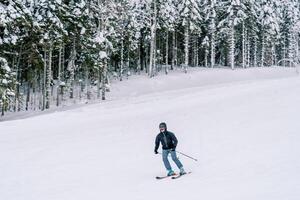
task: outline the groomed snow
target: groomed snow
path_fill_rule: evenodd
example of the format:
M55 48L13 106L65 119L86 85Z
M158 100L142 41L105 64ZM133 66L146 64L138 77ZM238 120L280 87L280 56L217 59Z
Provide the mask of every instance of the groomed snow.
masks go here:
M224 69L208 70L194 70L186 74L174 72L166 76L160 75L150 80L142 76L134 77L119 84L114 83L107 102L85 106L66 111L47 114L20 120L0 122L0 199L7 200L79 200L96 199L115 200L119 199L138 200L168 199L177 200L187 199L192 200L298 200L300 196L300 125L299 121L300 107L300 79L292 68L279 68L238 70L233 71ZM198 158L198 163L179 155L187 171L192 171L192 174L177 180L155 180L155 176L165 174L160 155L153 155L154 139L158 131L158 125L162 120L167 122L169 130L174 132L179 140L178 150Z

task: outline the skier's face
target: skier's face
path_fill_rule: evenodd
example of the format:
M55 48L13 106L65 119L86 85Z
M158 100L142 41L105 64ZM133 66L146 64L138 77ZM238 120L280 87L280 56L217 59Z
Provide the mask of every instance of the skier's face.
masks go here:
M165 130L165 128L164 127L160 127L160 132L164 132Z

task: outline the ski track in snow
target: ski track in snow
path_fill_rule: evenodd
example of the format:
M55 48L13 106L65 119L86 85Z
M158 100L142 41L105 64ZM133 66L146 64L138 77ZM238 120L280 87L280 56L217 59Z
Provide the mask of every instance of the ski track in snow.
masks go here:
M103 103L90 105L62 112L55 112L26 119L0 122L0 199L17 200L116 199L147 200L169 198L173 200L185 199L194 200L204 199L215 200L283 200L298 200L300 195L300 160L300 125L299 121L300 105L300 78L290 69L252 69L249 76L244 71L230 72L221 69L214 71L195 71L189 75L177 73L157 77L151 80L138 77L113 86L110 101ZM153 154L155 136L158 132L158 123L165 120L170 131L174 132L179 140L178 150L197 158L196 162L179 155L187 171L194 173L176 180L156 180L155 176L165 174L161 156Z

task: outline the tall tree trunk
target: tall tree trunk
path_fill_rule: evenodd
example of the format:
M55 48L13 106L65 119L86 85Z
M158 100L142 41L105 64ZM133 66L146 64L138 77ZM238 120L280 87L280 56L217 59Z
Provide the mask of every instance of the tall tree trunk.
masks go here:
M288 50L289 68L290 67L292 66L292 62L290 61L294 61L294 50L295 52L294 47L295 49L294 44L294 39L293 34L290 29L288 37L289 42L288 40L289 47Z
M178 43L177 38L178 40L178 36L176 33L175 35L175 66L178 66Z
M283 59L284 59L283 64L284 68L286 65L286 61L285 63L286 55L286 40L284 35L283 40L284 40L283 45Z
M236 69L235 68L235 58L234 60L235 54L234 56L235 52L235 41L234 34L235 36L234 27L232 24L232 27L230 29L230 65L232 70Z
M169 32L167 29L166 34L166 50L165 63L166 67L165 65L165 74L168 74L168 53L169 49L168 40L169 36Z
M33 105L33 110L36 110L36 102L37 94L35 93L37 93L36 89L37 91L38 80L38 76L37 69L35 69L34 74L33 89L33 103L32 101Z
M299 62L299 38L298 34L294 37L296 37L295 40L295 49L296 53L295 51L296 56L295 54L296 60L297 65Z
M141 53L139 44L137 49L136 49L138 57L137 66L137 70L136 70L139 75L141 71Z
M171 70L173 70L175 66L175 62L176 48L176 42L175 44L176 40L176 36L175 27L172 33L172 59Z
M250 44L249 35L249 31L247 31L247 43L246 41L247 47L247 66L249 69L250 63Z
M120 81L124 80L123 79L123 75L124 63L124 42L123 37L122 35L121 48L121 56L120 60L121 58L120 63Z
M51 88L51 76L52 68L51 70L52 60L52 50L53 52L52 46L52 42L50 42L49 48L49 52L48 65L46 73L46 99L45 97L46 101L46 107L44 108L48 109L50 108L50 104Z
M215 64L215 29L214 25L215 26L214 24L215 22L213 18L213 26L211 36L211 68L214 68Z
M194 56L196 56L196 60L195 60L197 68L199 65L199 39L197 36L196 41L196 53L195 51L196 55Z
M61 80L61 76L62 60L62 47L60 44L59 48L59 52L58 65L58 75L57 79L58 79L57 89L56 106L59 106L60 105L60 101L59 96L60 96Z
M153 52L153 76L154 76L156 75L158 70L157 67L157 45L158 47L157 42L157 34L155 31L154 49L153 50L154 54ZM157 31L157 28L156 29Z
M151 33L150 50L150 55L149 70L149 74L150 78L154 76L155 61L156 47L156 29L157 23L156 19L157 17L157 13L156 0L154 0L153 3L154 13L152 19L153 24L151 26Z
M102 80L101 86L102 90L102 100L105 100L106 98L106 86L107 74L107 70L108 64L106 56L103 60L103 65ZM106 51L107 53L107 50Z
M270 57L272 57L272 61L271 61L273 66L276 65L277 60L276 59L275 45L275 43L272 43L271 52L272 52L272 56Z
M205 62L205 66L207 69L208 65L208 51L206 46L205 49L205 60L204 60Z
M130 43L131 38L129 35L128 44L127 56L126 63L126 78L128 79L130 72L130 48L131 50Z
M257 38L255 35L254 40L254 51L253 55L254 53L253 57L254 61L253 62L253 67L257 67Z
M5 113L4 108L4 104L1 100L0 103L1 116L4 116Z
M246 57L245 52L246 54L246 50L245 47L246 49L245 42L245 29L244 20L242 23L242 67L245 68L246 66Z
M197 35L195 35L193 39L194 40L193 45L193 66L197 66L197 48L198 50L197 45Z
M75 71L75 67L76 51L76 38L74 35L73 42L71 53L70 60L68 64L70 66L68 66L70 73L70 97L71 99L74 98L74 93Z
M101 96L101 83L102 79L103 67L102 60L101 60L99 61L98 62L98 69L97 73L98 72L97 77L98 81L97 79L97 98L100 98Z
M149 72L150 66L149 68L150 64L150 60L149 55L150 51L148 46L146 46L145 49L145 59L144 63L145 67L145 71L147 74L151 74Z
M101 85L102 93L101 91L102 100L105 100L106 98L106 87L107 73L108 63L107 58L108 54L107 47L107 42L105 42L105 46L104 50L106 54L104 58L102 60L102 57L100 62L102 65L101 70L102 68ZM100 27L99 25L100 30L106 32L107 30L107 18L105 16L101 16L100 21ZM122 44L124 40L123 36L123 32L122 34ZM123 62L123 59L122 60Z
M30 96L31 84L28 82L26 90L27 94L26 95L26 101L25 110L28 111L29 110L29 106L30 100L31 99Z
M261 65L259 66L264 67L265 57L265 39L264 32L262 32L262 43L261 58Z
M20 84L17 84L16 87L15 103L14 103L15 105L14 110L15 112L20 111L20 105L19 107L20 101L19 103L20 93ZM16 67L16 80L19 81L20 73L20 69L19 71L20 65L21 55L22 51L22 47L21 45L17 60Z
M43 99L42 110L45 110L46 108L46 99L47 93L46 94L47 87L46 89L47 79L47 66L48 60L47 53L47 49L48 48L44 47L44 63L43 78Z
M85 67L85 81L86 95L87 100L90 100L91 99L90 92L89 76L89 70L86 64Z
M184 34L185 38L185 57L184 68L184 72L187 73L187 68L189 64L189 22L187 22L187 24L185 26L185 30Z

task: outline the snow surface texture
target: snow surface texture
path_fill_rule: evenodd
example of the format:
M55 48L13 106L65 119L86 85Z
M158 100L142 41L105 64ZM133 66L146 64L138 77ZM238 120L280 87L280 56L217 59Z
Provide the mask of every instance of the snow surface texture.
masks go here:
M204 77L205 71L195 71L191 74L174 73L167 76L158 76L151 80L138 77L113 86L111 100L107 102L20 120L0 122L0 199L11 200L54 200L119 199L142 200L165 199L180 200L184 199L195 200L203 199L210 200L298 200L300 195L300 133L299 115L300 111L300 77L293 75L292 69L279 69L253 69L248 71L248 75L241 70L229 72L215 70L208 73L217 80ZM153 153L155 135L158 133L158 125L162 120L167 122L169 130L174 132L179 139L178 150L198 158L196 162L179 155L187 171L193 171L193 173L176 180L156 180L154 176L166 174L160 156ZM249 80L256 76L258 80L229 83L244 75ZM124 95L123 98L113 99L118 95ZM270 78L271 73L274 79L263 79L263 77ZM287 76L279 78L283 73ZM122 93L127 88L127 93Z

